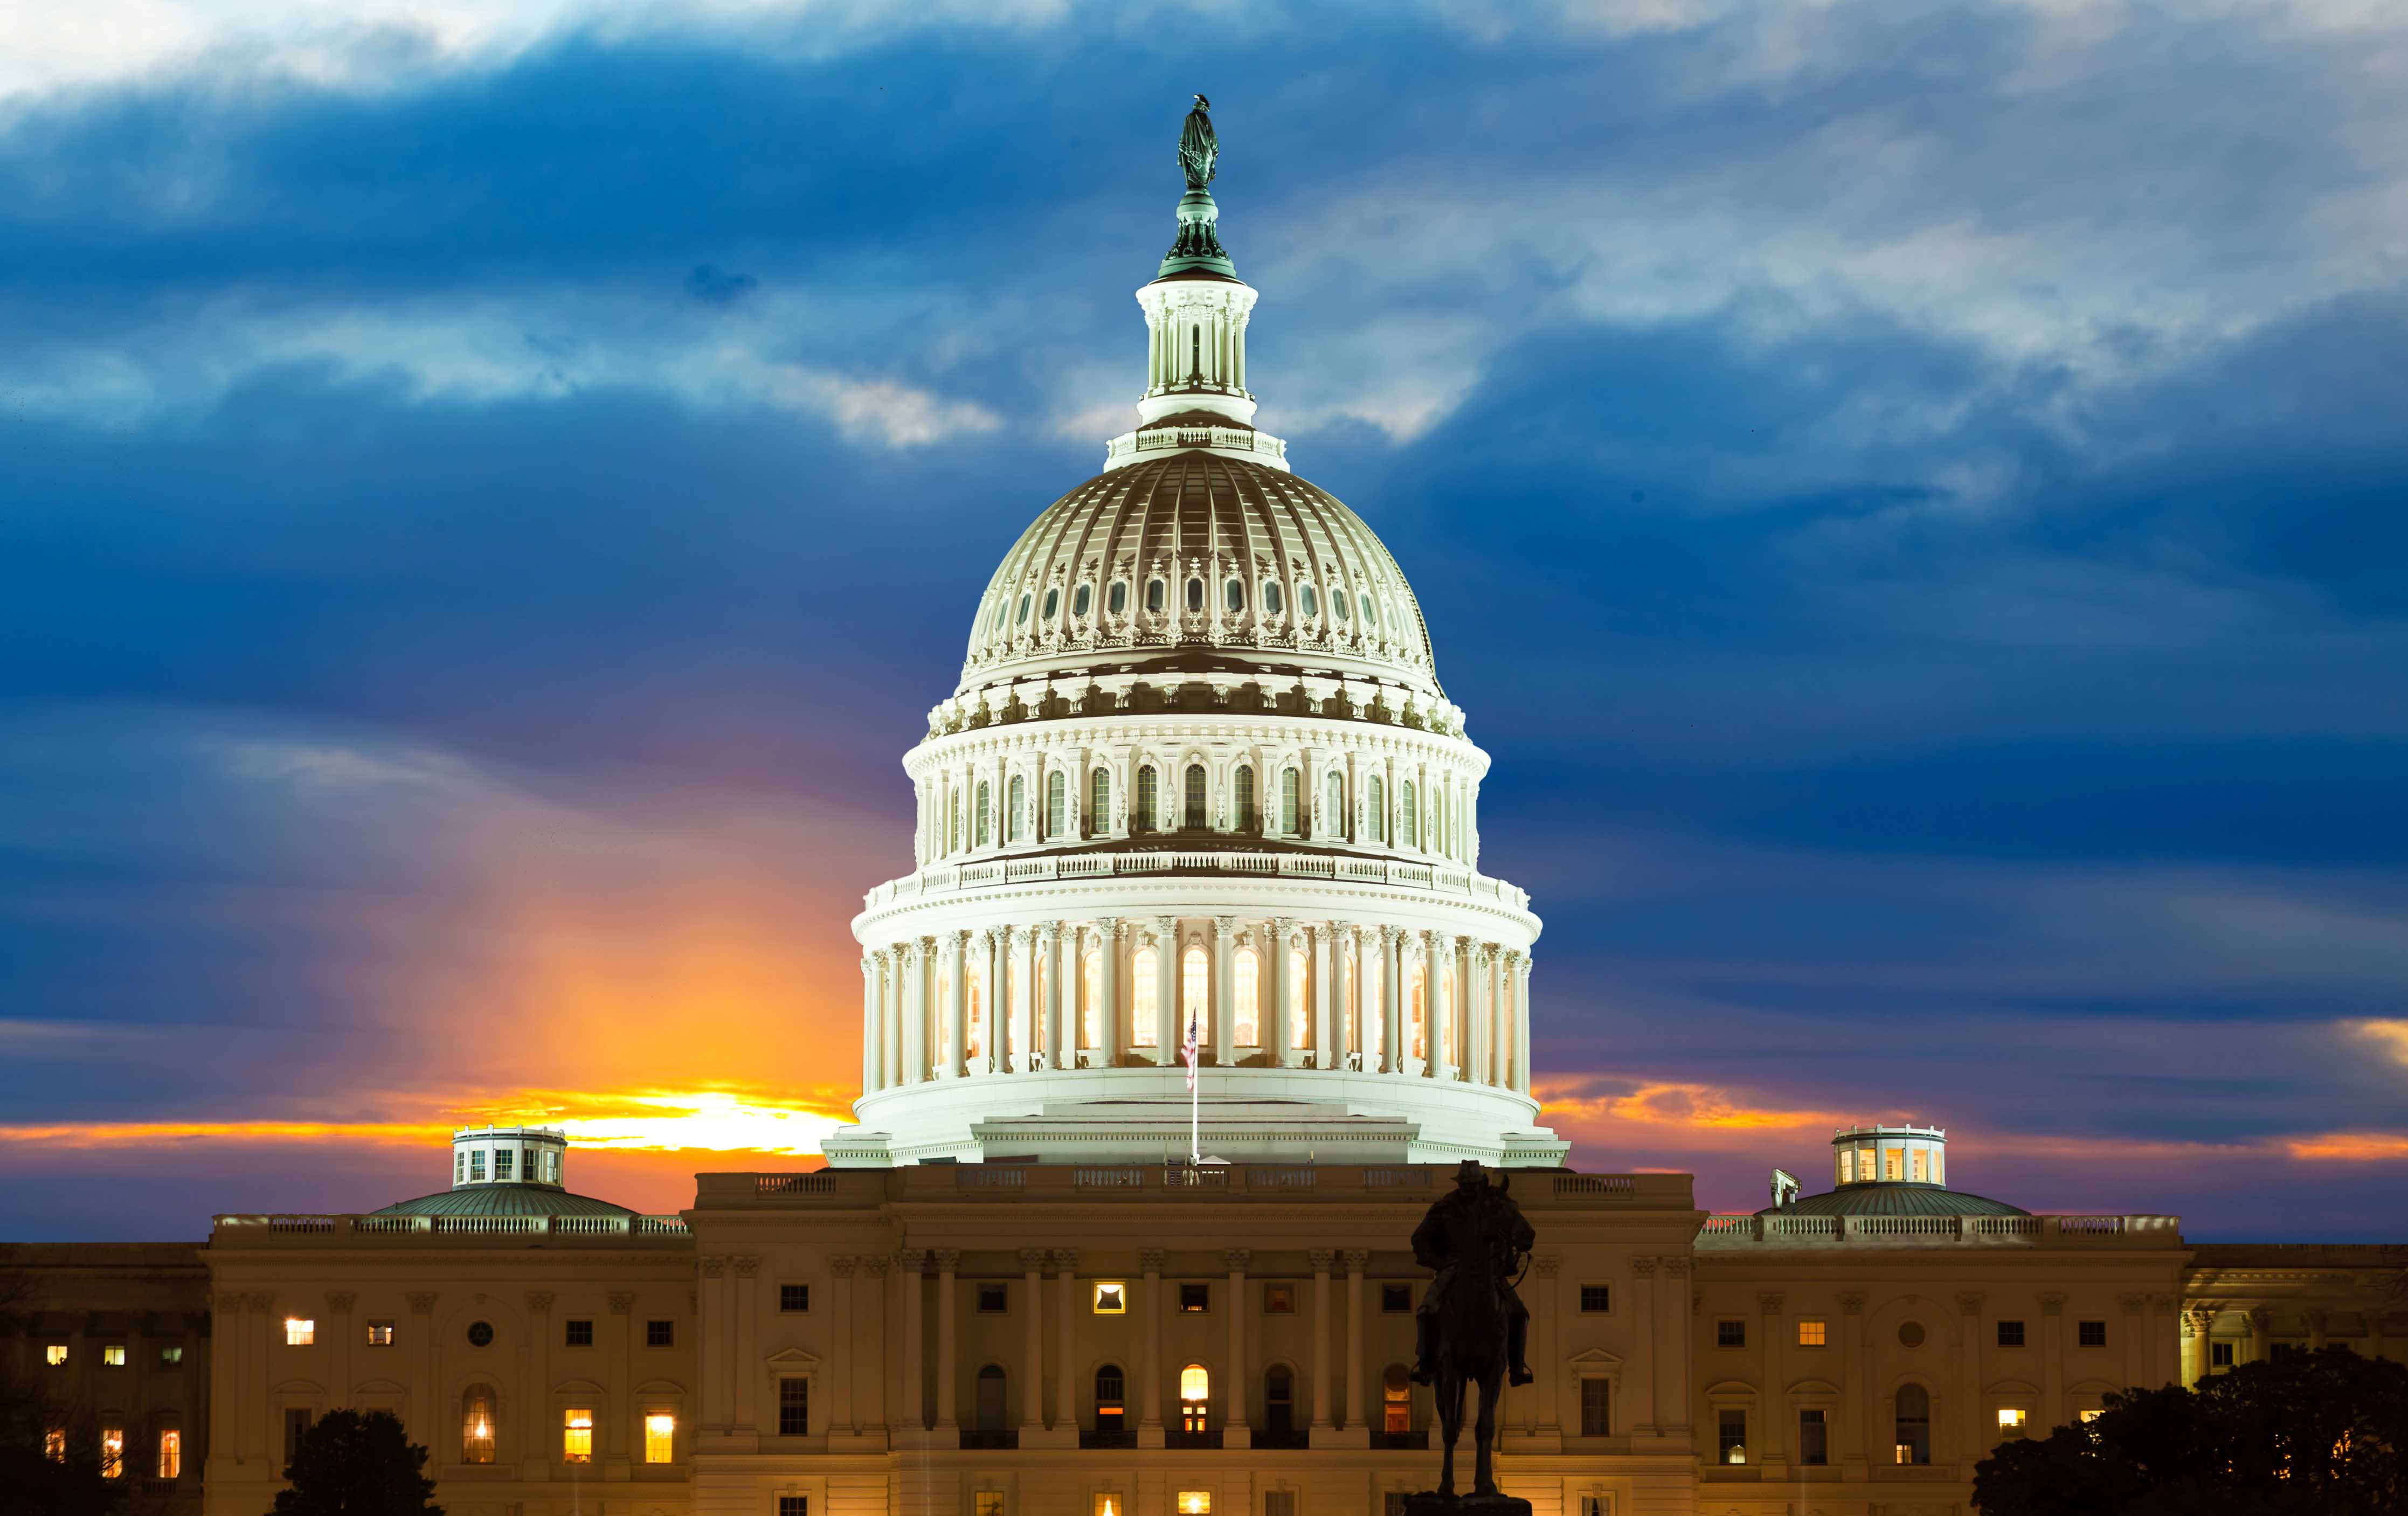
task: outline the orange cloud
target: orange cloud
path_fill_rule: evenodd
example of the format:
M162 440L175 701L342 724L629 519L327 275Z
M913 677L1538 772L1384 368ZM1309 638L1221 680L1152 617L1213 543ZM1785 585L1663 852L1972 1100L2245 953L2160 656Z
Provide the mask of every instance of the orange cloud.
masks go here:
M2382 1046L2392 1059L2408 1065L2408 1019L2367 1019L2352 1023L2352 1030Z
M2384 1162L2408 1160L2408 1135L2386 1133L2335 1133L2307 1137L2286 1139L2283 1146L2293 1158L2311 1160L2333 1160L2356 1162Z
M1593 1093L1585 1083L1542 1083L1534 1090L1542 1104L1541 1119L1563 1124L1614 1123L1723 1131L1826 1129L1847 1124L1852 1118L1826 1111L1773 1108L1750 1105L1723 1089L1703 1084L1665 1081L1642 1083L1627 1090Z

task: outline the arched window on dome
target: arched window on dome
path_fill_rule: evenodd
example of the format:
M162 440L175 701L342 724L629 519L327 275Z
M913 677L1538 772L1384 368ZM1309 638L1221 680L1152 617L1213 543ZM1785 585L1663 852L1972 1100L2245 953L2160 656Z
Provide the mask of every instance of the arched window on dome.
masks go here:
M1082 962L1079 1016L1079 1046L1091 1050L1102 1049L1104 1043L1101 1004L1103 951L1091 946L1084 953Z
M1301 946L1292 944L1287 954L1287 969L1291 1006L1300 1012L1290 1017L1289 1047L1299 1050L1309 1046L1311 1015L1301 1011L1309 1003L1309 961Z
M1379 622L1372 597L1367 591L1359 594L1358 600L1362 622L1367 633L1376 630Z
M1199 1043L1209 1046L1212 1039L1211 1021L1209 1008L1210 972L1209 959L1201 946L1190 946L1182 957L1181 1023L1174 1036L1182 1047L1189 1024L1196 1027Z
M1349 834L1345 799L1345 781L1343 774L1334 770L1326 776L1324 827L1333 840L1344 840Z
M1425 964L1416 962L1410 965L1404 994L1404 1008L1408 1021L1404 1040L1407 1056L1428 1062L1426 974Z
M1399 789L1398 819L1400 827L1400 845L1409 848L1417 846L1417 826L1416 788L1411 780L1401 782Z
M1243 580L1231 577L1225 583L1225 609L1231 614L1239 614L1244 612L1246 596Z
M1024 625L1027 622L1033 599L1032 593L1024 592L1020 597L1014 619L1015 626Z
M1191 613L1200 613L1204 610L1205 595L1204 580L1199 577L1188 579L1185 594L1187 611Z
M1090 837L1103 835L1110 827L1111 776L1108 769L1099 766L1091 771L1088 812L1085 830Z
M1367 793L1368 802L1368 819L1373 841L1384 845L1388 838L1388 826L1384 800L1384 785L1381 777L1375 773L1369 780Z
M1276 618L1282 614L1283 607L1283 596L1281 585L1277 580L1265 580L1261 588L1261 605L1266 615Z
M1159 1046L1158 1023L1160 957L1153 946L1140 947L1132 953L1130 1022L1133 1046L1149 1048Z
M1330 597L1331 608L1337 622L1342 623L1349 620L1349 605L1346 590L1341 586L1331 589Z
M1006 818L1008 840L1014 843L1024 840L1025 825L1026 788L1025 777L1015 775L1010 779Z
M1300 611L1303 616L1309 619L1318 615L1318 598L1315 587L1309 583L1298 587L1297 594Z
M1283 769L1281 783L1280 829L1284 836L1294 837L1299 835L1299 801L1301 781L1299 772L1294 765Z
M1074 591L1072 602L1072 616L1076 619L1083 622L1087 618L1092 602L1092 586L1082 582Z
M1164 579L1156 578L1148 580L1146 598L1146 609L1153 614L1159 615L1165 610L1167 602L1167 585Z
M1134 833L1150 833L1154 831L1159 809L1157 772L1152 765L1140 766L1136 778L1135 800L1130 816L1130 830Z
M1251 765L1240 765L1234 775L1235 815L1235 830L1248 833L1255 829L1255 785L1254 771Z
M1209 824L1207 798L1207 772L1201 765L1191 765L1186 771L1184 785L1184 827L1192 831L1205 830Z
M1056 768L1047 778L1047 808L1045 836L1049 839L1057 839L1065 836L1068 828L1067 787L1067 774Z
M1060 593L1058 587L1051 587L1046 593L1040 621L1049 622L1054 620L1059 608Z
M982 780L978 785L976 793L974 824L974 847L983 848L989 845L991 818L991 792L989 782Z
M1250 946L1239 949L1235 958L1234 972L1233 1015L1236 1043L1242 1048L1259 1047L1260 996L1259 960L1254 949Z

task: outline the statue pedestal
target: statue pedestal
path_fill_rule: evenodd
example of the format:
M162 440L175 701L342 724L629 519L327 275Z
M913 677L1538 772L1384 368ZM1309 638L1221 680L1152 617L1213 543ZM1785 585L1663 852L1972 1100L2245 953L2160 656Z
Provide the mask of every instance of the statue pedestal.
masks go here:
M1503 1495L1442 1496L1433 1492L1421 1492L1408 1496L1405 1505L1405 1516L1533 1516L1529 1500Z

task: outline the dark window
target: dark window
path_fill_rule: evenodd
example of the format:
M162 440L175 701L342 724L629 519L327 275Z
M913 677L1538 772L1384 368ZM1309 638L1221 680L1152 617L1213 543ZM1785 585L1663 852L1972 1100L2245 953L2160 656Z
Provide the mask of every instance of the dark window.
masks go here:
M1182 1312L1196 1313L1208 1311L1210 1308L1210 1285L1206 1283L1182 1283L1179 1287L1179 1305Z
M1127 585L1125 581L1115 581L1110 586L1108 606L1110 614L1116 617L1125 613L1127 602Z
M808 1495L781 1495L778 1498L778 1516L810 1516Z
M1611 1380L1600 1377L1590 1377L1580 1380L1580 1436L1599 1437L1612 1436L1611 1407Z
M779 1384L779 1435L790 1437L809 1435L809 1379L796 1377L781 1378Z
M1095 1385L1096 1431L1116 1432L1123 1430L1125 1422L1125 1376L1119 1365L1106 1364L1096 1370Z
M1267 1370L1265 1381L1265 1405L1268 1430L1275 1435L1286 1436L1294 1431L1294 1394L1292 1371L1283 1366L1275 1366Z
M1410 1284L1383 1283L1381 1287L1381 1309L1386 1313L1411 1313L1413 1308Z
M467 1339L472 1346L480 1348L490 1345L494 1339L494 1330L491 1323L483 1321L471 1323L466 1333Z
M980 1313L1003 1313L1008 1311L1009 1306L1008 1285L1001 1283L982 1283L978 1286L977 1309Z
M2078 1323L2078 1345L2082 1347L2105 1347L2107 1342L2107 1324L2103 1320L2094 1321L2082 1321Z
M989 1364L980 1369L975 1380L975 1402L976 1430L991 1433L1004 1431L1006 1423L1007 1387L1005 1372L999 1366Z
M1297 1506L1295 1491L1266 1491L1265 1495L1265 1516L1296 1516Z
M786 1313L806 1312L810 1309L810 1288L808 1284L787 1283L781 1285L780 1301L780 1310Z
M182 1362L184 1350L180 1344L173 1344L160 1347L160 1367L171 1369L179 1367Z
M1208 825L1207 804L1207 775L1203 765L1190 765L1186 772L1184 781L1184 826L1189 830L1203 830Z
M593 1319L567 1319L565 1323L565 1345L570 1347L592 1347L595 1340Z
M1192 579L1187 581L1186 594L1186 606L1189 612L1201 612L1204 607L1205 591L1202 579Z
M1899 1387L1895 1399L1894 1461L1901 1465L1925 1465L1930 1462L1929 1419L1929 1400L1928 1392L1920 1385L1910 1383Z
M2214 1368L2226 1368L2234 1366L2234 1344L2229 1341L2211 1342L2210 1349L2210 1366Z
M646 1323L646 1346L652 1348L666 1348L674 1346L674 1322L669 1320L648 1320Z
M1293 1314L1296 1309L1295 1286L1291 1283L1265 1283L1263 1308L1265 1313L1279 1314Z
M1718 1412L1717 1446L1717 1462L1726 1465L1743 1464L1747 1461L1746 1441L1746 1411L1742 1409L1725 1409Z
M1158 579L1149 580L1146 598L1147 609L1151 612L1158 614L1165 608L1166 594L1165 581Z
M1601 1284L1584 1284L1580 1287L1580 1309L1583 1313L1605 1313L1610 1311L1611 1293L1610 1286Z
M1158 798L1156 772L1151 765L1140 767L1136 780L1136 796L1130 818L1131 832L1145 833L1154 831L1158 807Z
M1410 1495L1406 1492L1389 1491L1383 1493L1383 1510L1384 1516L1405 1516Z
M298 1408L288 1408L284 1413L284 1429L283 1449L285 1465L289 1466L295 1460L301 1440L310 1429L313 1419L308 1409Z
M1802 1466L1822 1466L1828 1464L1828 1431L1824 1409L1807 1409L1799 1411L1799 1461Z
M1716 1322L1717 1346L1721 1348L1744 1348L1746 1344L1746 1325L1743 1319L1723 1319Z
M2001 1320L1997 1324L1997 1344L2000 1347L2021 1347L2025 1345L2025 1323L2019 1320Z

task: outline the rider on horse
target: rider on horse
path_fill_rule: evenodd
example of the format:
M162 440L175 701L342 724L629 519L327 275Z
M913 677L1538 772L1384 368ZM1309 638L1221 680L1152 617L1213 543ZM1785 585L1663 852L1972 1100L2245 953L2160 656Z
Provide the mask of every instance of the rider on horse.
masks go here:
M1433 1382L1440 1304L1464 1265L1486 1251L1495 1263L1494 1277L1507 1324L1511 1383L1526 1384L1535 1379L1526 1361L1528 1312L1513 1287L1521 1259L1535 1243L1535 1232L1509 1194L1510 1180L1490 1186L1479 1163L1466 1159L1458 1167L1455 1189L1433 1204L1411 1238L1416 1263L1436 1272L1416 1313L1418 1361L1411 1376L1414 1382Z

